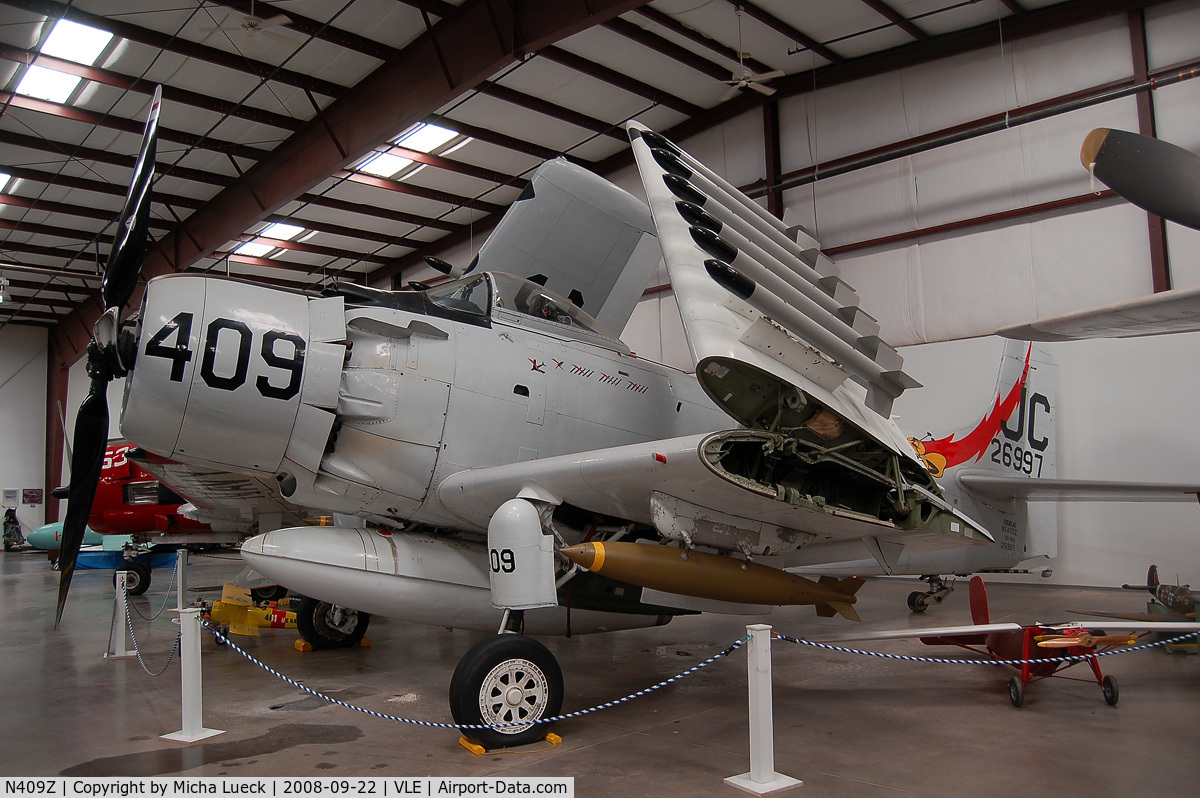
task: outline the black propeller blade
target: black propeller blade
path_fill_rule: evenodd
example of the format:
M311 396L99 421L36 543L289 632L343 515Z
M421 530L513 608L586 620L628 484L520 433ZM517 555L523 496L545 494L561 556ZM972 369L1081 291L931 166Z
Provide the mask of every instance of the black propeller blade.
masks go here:
M1175 145L1144 135L1113 129L1097 128L1086 137L1081 153L1081 160L1084 166L1091 169L1095 177L1134 204L1165 219L1200 230L1200 157Z
M156 90L147 121L141 149L102 281L102 293L106 311L96 323L87 352L87 371L91 380L89 392L80 407L74 427L70 485L60 547L60 580L55 627L60 623L100 474L107 442L109 423L107 388L113 377L127 375L136 349L131 334L120 331L120 313L136 288L145 255L156 152L157 123L161 99L161 87Z

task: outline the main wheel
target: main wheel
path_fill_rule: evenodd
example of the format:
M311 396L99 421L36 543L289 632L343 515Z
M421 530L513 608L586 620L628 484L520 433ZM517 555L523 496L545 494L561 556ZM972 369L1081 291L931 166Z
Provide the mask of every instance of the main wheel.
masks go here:
M918 591L914 591L909 594L907 601L908 606L913 613L924 613L928 607L927 594Z
M122 571L126 572L126 588L128 595L143 595L148 589L151 582L151 569L143 563L136 561L128 561L115 569L113 579L114 588L117 583L117 573Z
M278 601L287 596L287 588L281 585L275 585L264 587L251 589L250 593L252 598L255 602L263 602Z
M462 729L464 736L486 748L499 748L524 745L544 738L551 725L532 723L538 719L556 716L562 707L563 681L560 667L548 649L537 641L521 635L502 634L484 640L472 647L461 659L452 677L449 694L451 714L456 724L465 725L516 724L488 729Z
M1116 706L1119 699L1119 691L1117 683L1114 677L1110 675L1105 675L1102 680L1102 691L1107 705L1112 706Z
M1012 705L1019 708L1023 705L1024 695L1024 686L1019 677L1014 676L1010 678L1009 685L1009 694Z
M352 647L360 642L368 626L370 617L368 614L304 596L296 610L297 629L304 640L312 645L314 650L321 650Z

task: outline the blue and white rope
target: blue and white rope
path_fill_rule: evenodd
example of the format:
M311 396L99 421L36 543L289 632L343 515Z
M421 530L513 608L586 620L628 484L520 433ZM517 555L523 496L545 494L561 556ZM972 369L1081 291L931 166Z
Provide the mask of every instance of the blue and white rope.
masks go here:
M1122 646L1105 651L1088 654L1026 660L1016 659L1005 660L993 659L956 659L894 654L856 649L792 637L774 632L773 637L784 641L837 652L904 661L946 664L987 665L995 666L999 665L1014 666L1054 663L1080 662L1106 656L1143 650L1176 643L1189 638L1197 637L1200 632L1189 632L1169 639L1132 646Z
M619 699L585 709L548 718L496 724L452 724L424 721L390 715L350 704L321 693L290 678L270 667L233 643L201 617L200 623L213 634L217 640L267 672L298 689L327 702L382 719L426 727L448 729L499 729L511 727L525 727L538 724L548 724L564 719L573 718L617 706L633 699L646 695L694 673L741 647L748 641L749 636L744 636L725 649L687 670L654 685Z

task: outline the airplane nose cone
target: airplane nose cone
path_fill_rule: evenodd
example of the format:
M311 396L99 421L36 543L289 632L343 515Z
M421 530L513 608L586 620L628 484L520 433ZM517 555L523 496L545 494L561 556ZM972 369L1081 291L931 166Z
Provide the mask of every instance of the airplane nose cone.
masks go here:
M599 571L602 567L604 560L604 548L602 543L589 542L565 547L559 549L560 553L576 564L591 571Z

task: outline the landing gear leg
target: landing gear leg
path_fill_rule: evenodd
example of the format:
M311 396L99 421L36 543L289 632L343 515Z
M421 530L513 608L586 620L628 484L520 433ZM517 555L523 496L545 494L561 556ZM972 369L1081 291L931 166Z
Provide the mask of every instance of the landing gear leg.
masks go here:
M954 589L953 582L948 583L938 575L925 575L920 577L920 581L928 582L929 588L926 592L915 591L909 594L907 601L908 606L913 613L922 613L932 604L941 604Z

